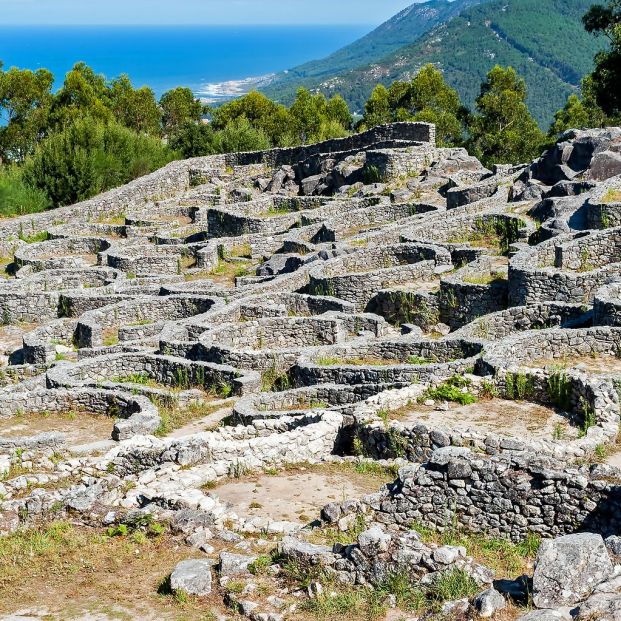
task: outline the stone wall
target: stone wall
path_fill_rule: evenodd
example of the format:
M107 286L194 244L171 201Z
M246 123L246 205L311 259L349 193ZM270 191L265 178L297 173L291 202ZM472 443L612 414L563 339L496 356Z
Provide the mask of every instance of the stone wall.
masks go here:
M595 295L593 305L593 321L594 325L603 325L621 327L621 283L614 282L599 289Z
M483 256L454 273L443 277L440 285L439 300L440 320L454 329L462 327L479 317L506 309L508 301L508 282L502 269L497 272L493 266L493 260L487 256ZM485 280L491 281L486 284Z
M391 383L398 387L410 384L415 381L425 381L435 377L447 377L464 372L473 366L482 347L480 343L461 340L452 340L420 341L405 337L401 339L379 339L366 344L338 345L332 347L323 355L328 357L322 360L321 353L309 358L300 357L291 372L296 386L305 386L323 383L352 384L381 383ZM373 365L373 359L379 359L380 364ZM350 364L347 359L354 359Z
M403 147L410 143L428 143L435 147L435 126L427 123L394 123L389 125L382 125L358 134L353 134L345 138L331 140L316 144L261 152L230 154L226 156L226 165L243 165L265 163L270 166L293 165L318 154L329 154L349 152L356 153L372 145L381 148Z
M479 458L467 449L450 447L436 450L428 463L402 468L395 483L387 486L379 494L362 499L363 508L374 512L376 521L415 528L418 523L444 531L459 526L469 531L483 533L489 536L504 536L520 542L530 533L553 537L582 530L610 535L618 533L621 526L621 471L607 466L565 468L561 463L531 456ZM343 516L343 506L334 510L329 506L327 513Z

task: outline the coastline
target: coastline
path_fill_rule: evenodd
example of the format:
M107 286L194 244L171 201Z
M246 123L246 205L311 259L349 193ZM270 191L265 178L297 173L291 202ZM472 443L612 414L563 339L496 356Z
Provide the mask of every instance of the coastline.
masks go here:
M203 104L220 103L225 100L245 95L255 89L269 84L275 77L277 73L270 73L260 76L255 76L234 80L229 80L220 82L206 83L202 85L194 91L195 96L199 98Z

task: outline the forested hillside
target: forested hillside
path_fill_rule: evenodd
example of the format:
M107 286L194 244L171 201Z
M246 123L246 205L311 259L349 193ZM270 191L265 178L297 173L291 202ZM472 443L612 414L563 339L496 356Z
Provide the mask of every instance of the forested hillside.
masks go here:
M423 65L432 62L442 69L448 83L454 87L467 105L472 105L486 74L494 65L513 66L527 82L529 108L543 127L549 124L556 110L562 107L568 95L577 89L580 79L592 69L594 55L605 42L586 33L580 19L592 4L592 0L496 0L465 9L457 16L431 30L420 39L362 67L343 72L337 71L330 76L306 85L328 92L342 94L354 110L361 110L373 87L379 82L389 85L393 81L411 79ZM274 85L270 94L287 99L291 95L289 90Z
M291 69L278 75L275 82L265 90L273 95L281 93L286 97L296 87L308 85L315 86L322 80L333 76L337 73L357 68L376 61L404 46L412 44L430 30L457 15L466 8L477 4L482 0L431 0L427 2L413 4L400 12L371 32L358 40L323 59L311 61Z

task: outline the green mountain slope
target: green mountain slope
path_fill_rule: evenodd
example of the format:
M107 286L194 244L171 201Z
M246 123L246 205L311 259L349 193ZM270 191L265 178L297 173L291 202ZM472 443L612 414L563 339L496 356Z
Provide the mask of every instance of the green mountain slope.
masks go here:
M360 110L373 87L379 82L389 84L393 81L409 79L426 63L434 63L442 69L449 84L456 88L466 104L472 106L487 71L496 64L513 66L526 80L529 92L529 107L542 126L547 127L556 111L563 105L568 95L576 90L582 76L591 70L593 56L604 43L583 30L581 18L594 0L495 0L460 11L460 15L437 27L412 44L403 47L365 66L342 72L336 72L331 76L307 85L327 93L341 93L353 109ZM288 92L273 84L273 94L286 97Z
M288 100L292 89L304 85L315 87L324 79L331 77L338 73L367 65L407 45L411 44L438 25L444 23L465 9L486 0L431 0L427 2L412 4L363 37L323 59L311 61L279 74L271 85L263 90L270 95L281 94Z

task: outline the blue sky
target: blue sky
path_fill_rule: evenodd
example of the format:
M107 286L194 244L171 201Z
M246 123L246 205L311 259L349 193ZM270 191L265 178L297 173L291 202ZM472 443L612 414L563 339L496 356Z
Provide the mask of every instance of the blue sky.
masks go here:
M342 24L347 23L378 24L413 2L413 0L103 0L0 0L0 24L295 24Z

